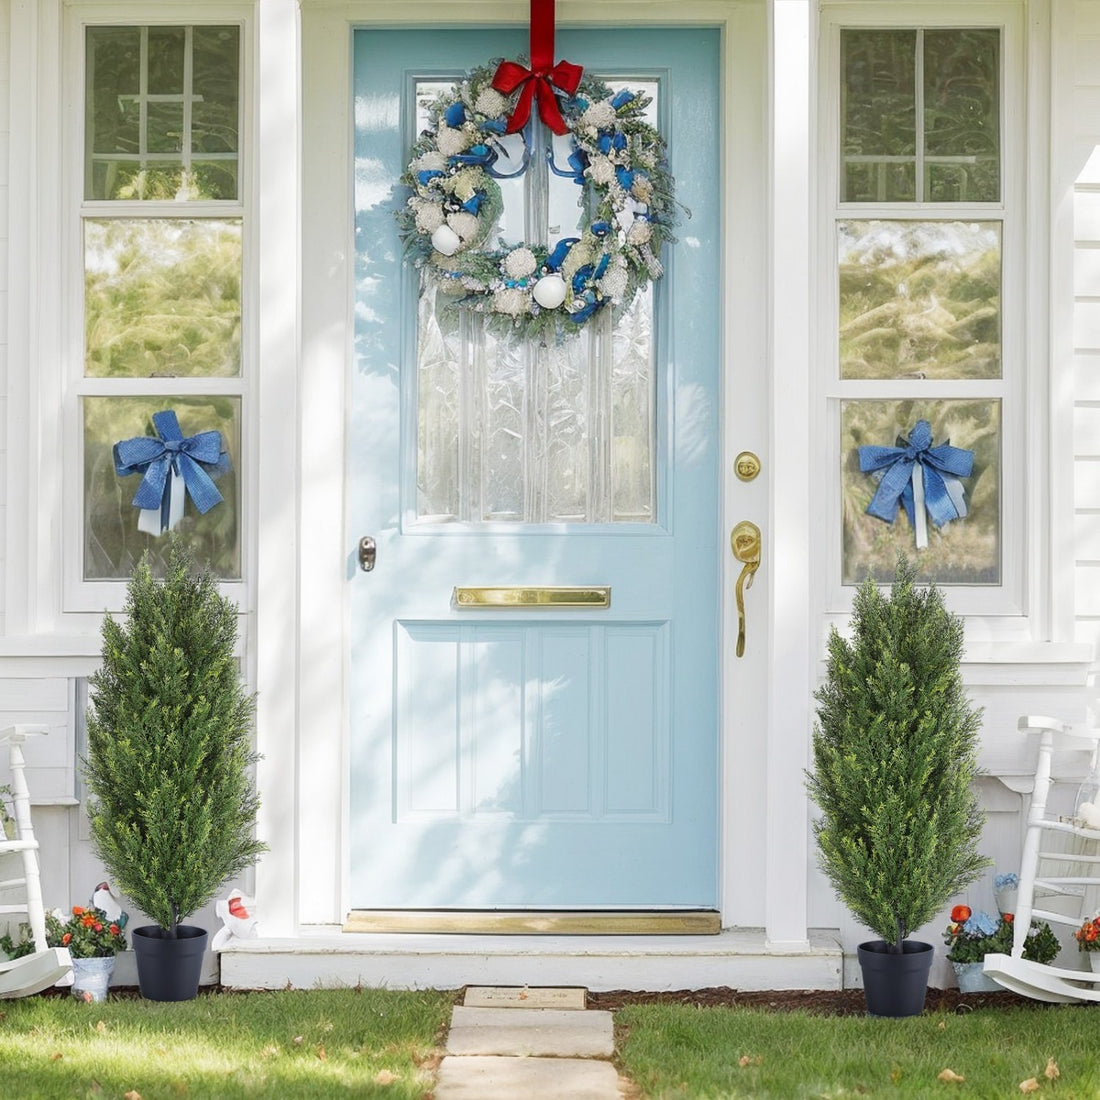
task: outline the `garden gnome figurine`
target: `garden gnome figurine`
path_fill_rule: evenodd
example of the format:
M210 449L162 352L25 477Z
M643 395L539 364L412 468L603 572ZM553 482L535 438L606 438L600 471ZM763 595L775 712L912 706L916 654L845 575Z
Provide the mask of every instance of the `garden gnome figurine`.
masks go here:
M118 924L120 928L125 926L128 919L128 914L122 910L120 896L108 882L101 882L96 886L92 898L92 905L105 913L109 921Z
M211 942L211 951L219 951L228 945L233 938L255 938L258 934L254 900L245 896L239 889L234 889L227 898L216 901L216 915L223 921L223 926L214 936Z

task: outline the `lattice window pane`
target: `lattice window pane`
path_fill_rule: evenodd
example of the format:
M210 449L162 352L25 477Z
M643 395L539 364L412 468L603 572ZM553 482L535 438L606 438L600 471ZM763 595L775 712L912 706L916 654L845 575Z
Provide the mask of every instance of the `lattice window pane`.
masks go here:
M236 26L175 27L97 26L86 30L85 198L91 200L233 200L239 195L239 114L240 28Z
M943 584L999 584L1001 580L1001 469L1002 423L1001 401L992 399L939 399L871 400L841 401L841 479L843 547L843 584L859 584L870 574L883 581L893 577L897 553L902 549L916 565L922 577ZM913 530L903 508L891 524L866 513L879 482L859 469L858 448L862 445L894 446L899 437L906 437L920 418L930 422L934 444L948 443L974 452L973 473L962 481L968 514L937 529L929 520L928 547L917 554Z
M989 379L1001 377L1001 222L875 221L839 221L838 230L840 372L844 379L898 378L903 379Z
M89 377L232 377L240 374L241 328L242 226L240 219L87 219L84 223L85 303L85 374Z
M994 202L1000 199L1000 31L994 28L909 29L847 28L841 32L842 96L841 116L842 144L841 202Z
M113 455L113 444L132 437L156 435L151 418L158 410L175 410L184 436L217 429L230 456L231 470L217 478L216 485L225 500L200 516L189 498L186 503L183 518L175 530L186 541L199 564L206 564L223 580L241 577L239 490L241 427L241 398L228 396L158 396L154 397L85 397L82 401L85 507L84 580L126 579L144 551L149 549L153 570L162 572L167 560L168 538L151 536L138 530L139 509L131 503L141 481L140 473L123 478L117 477Z

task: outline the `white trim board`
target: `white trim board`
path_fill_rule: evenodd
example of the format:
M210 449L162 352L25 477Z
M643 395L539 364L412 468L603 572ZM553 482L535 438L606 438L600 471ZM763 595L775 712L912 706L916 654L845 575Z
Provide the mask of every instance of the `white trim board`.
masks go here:
M301 574L299 643L301 647L300 750L289 738L260 747L270 757L297 761L298 852L294 862L265 860L265 869L284 886L298 874L297 903L279 900L279 927L341 921L345 909L346 825L343 779L347 759L345 586L354 569L354 533L342 530L345 426L337 411L343 409L350 329L348 145L351 123L348 97L351 26L437 23L445 10L453 24L455 7L413 2L398 9L361 5L304 3L302 13L303 68L302 180L307 209L303 238L303 351L301 369L302 476L311 488L302 498L299 532L300 558L310 566ZM763 398L767 393L768 333L760 326L767 309L765 211L768 201L765 172L744 172L745 163L767 160L765 3L683 3L645 4L597 3L559 5L558 21L573 24L631 21L719 25L723 32L724 68L722 157L726 180L728 220L722 231L728 278L723 294L730 331L724 350L725 406L729 419L722 443L725 480L732 456L747 446L768 461L771 427L735 422L740 385ZM777 902L772 908L781 940L802 943L805 938L805 865L791 854L805 844L806 821L773 799L769 810L764 793L769 748L767 703L743 705L766 675L774 572L767 560L751 594L757 646L751 660L736 666L731 642L736 636L731 557L722 546L724 597L722 612L724 685L723 744L729 748L723 761L723 921L728 924L762 924L766 919L761 892L744 886L770 875ZM723 522L727 530L739 519L756 516L766 528L769 478L761 477L755 486L726 488ZM806 733L794 733L803 747L791 754L782 743L773 752L775 791L800 785ZM526 3L477 3L462 7L463 21L527 22ZM811 666L808 657L777 694L779 700L800 699L800 718L807 718ZM770 867L764 866L764 844L747 842L765 815L769 818ZM283 692L291 706L286 685L260 683L260 691ZM779 0L785 5L809 12L808 0Z

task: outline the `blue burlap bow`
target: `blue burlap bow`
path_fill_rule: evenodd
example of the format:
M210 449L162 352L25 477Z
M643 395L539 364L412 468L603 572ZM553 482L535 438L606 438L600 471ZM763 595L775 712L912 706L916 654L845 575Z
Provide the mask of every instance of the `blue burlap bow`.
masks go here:
M863 473L882 472L878 486L866 512L891 524L896 517L899 503L903 506L916 535L918 549L927 547L927 531L924 516L925 510L937 528L967 514L960 478L972 474L974 452L945 444L933 447L930 423L922 419L917 422L906 440L899 437L897 447L871 445L858 447L860 468Z
M155 510L159 515L159 534L167 530L176 522L170 515L173 479L179 477L199 513L204 514L224 499L211 478L230 470L229 455L223 451L221 434L217 431L203 432L184 438L176 414L172 409L154 413L152 420L159 437L137 437L115 443L113 450L116 472L121 477L137 473L145 474L131 503L146 512Z

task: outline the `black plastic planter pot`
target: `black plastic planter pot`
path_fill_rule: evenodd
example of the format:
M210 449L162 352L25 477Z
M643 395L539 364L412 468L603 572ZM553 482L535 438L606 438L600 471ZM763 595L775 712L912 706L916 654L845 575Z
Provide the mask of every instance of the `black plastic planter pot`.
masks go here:
M180 1001L192 999L197 995L204 953L208 937L207 930L194 926L178 925L176 938L169 938L158 925L133 928L132 941L136 958L140 994L147 999L158 1001Z
M903 1017L920 1015L924 1007L929 975L934 956L933 945L919 941L907 940L902 942L903 953L890 953L887 941L877 940L859 944L857 952L862 972L867 1010L871 1015L887 1017Z

